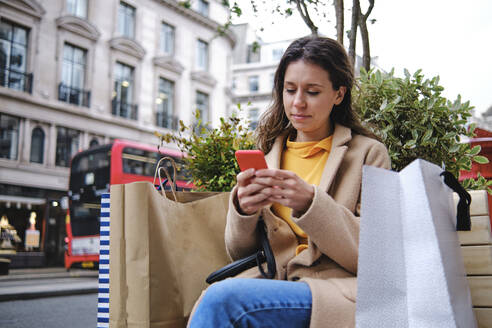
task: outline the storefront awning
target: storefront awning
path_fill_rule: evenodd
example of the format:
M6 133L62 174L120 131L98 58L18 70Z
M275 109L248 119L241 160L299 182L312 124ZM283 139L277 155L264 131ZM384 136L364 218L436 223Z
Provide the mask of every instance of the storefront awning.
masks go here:
M40 198L35 198L18 196L0 195L0 202L9 203L13 204L17 203L29 205L42 205L46 203L46 199Z

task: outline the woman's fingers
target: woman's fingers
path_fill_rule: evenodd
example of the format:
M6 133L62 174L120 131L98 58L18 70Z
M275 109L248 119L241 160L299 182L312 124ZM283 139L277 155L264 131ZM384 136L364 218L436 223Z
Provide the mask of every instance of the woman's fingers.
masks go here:
M245 171L241 172L237 175L237 182L238 186L245 186L249 184L250 183L250 179L255 176L255 170L252 168Z
M265 206L275 202L291 208L297 213L303 213L310 205L314 196L314 187L302 179L294 173L290 171L277 169L265 169L255 171L252 169L240 173L237 177L238 183L238 197L239 205L242 211L247 214L251 214Z
M295 188L297 183L298 183L298 179L289 178L287 179L281 179L273 177L255 177L250 181L253 183L259 184L265 186L274 187L278 187L286 189L291 188Z
M272 203L268 199L268 195L261 193L261 190L265 188L265 186L261 184L255 183L253 181L255 174L255 169L249 169L237 175L237 183L238 187L237 196L238 204L242 212L249 215L254 213L263 207L268 205Z
M239 195L238 194L239 201L239 205L242 211L246 214L252 214L256 212L263 207L267 205L271 204L271 202L268 198L268 195L266 195L261 193L257 193L252 195L244 197L239 197Z
M271 177L277 179L282 179L297 178L297 175L293 172L287 170L275 169L262 169L256 171L255 174L256 177Z
M287 207L291 208L297 213L302 213L310 207L314 194L314 187L292 172L284 170L269 169L267 170L258 170L252 180L253 183L265 186L265 188L261 190L261 193L268 195L269 199L272 203L275 202Z
M238 196L239 198L246 197L253 194L260 192L264 187L263 185L255 183L251 183L245 186L239 186L238 189Z

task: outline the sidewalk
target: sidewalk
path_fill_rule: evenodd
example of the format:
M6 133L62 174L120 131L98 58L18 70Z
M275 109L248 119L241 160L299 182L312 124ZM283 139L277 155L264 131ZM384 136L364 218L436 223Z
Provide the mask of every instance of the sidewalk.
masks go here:
M9 275L0 276L0 301L6 301L68 295L93 293L97 293L98 289L98 271L94 270L72 269L68 271L61 267L53 268L17 269L9 270Z

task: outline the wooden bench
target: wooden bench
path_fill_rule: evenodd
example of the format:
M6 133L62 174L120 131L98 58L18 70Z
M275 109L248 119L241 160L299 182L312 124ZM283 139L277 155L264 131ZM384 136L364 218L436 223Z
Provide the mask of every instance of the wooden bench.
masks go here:
M489 210L486 191L469 191L472 197L472 201L470 211L471 215L472 227L471 231L459 231L459 236L465 268L470 288L475 315L480 328L488 328L492 327L492 243Z

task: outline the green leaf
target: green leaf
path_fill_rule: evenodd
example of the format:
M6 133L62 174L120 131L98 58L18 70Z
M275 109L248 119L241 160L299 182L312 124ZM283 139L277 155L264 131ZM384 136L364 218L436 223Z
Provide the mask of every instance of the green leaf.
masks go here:
M457 134L453 132L449 132L447 133L441 138L446 139L451 139L455 137L456 135Z
M454 144L449 148L449 152L452 153L454 153L458 151L460 148L461 144Z
M433 131L432 129L428 129L425 133L422 139L424 141L428 141L432 136Z
M416 144L416 140L410 140L408 141L407 141L403 147L409 149L415 148Z
M378 69L378 71L376 71L375 75L377 83L379 84L377 85L381 85L382 83L382 78L381 73Z
M178 2L178 4L185 8L190 9L191 7L191 1L189 0L185 1L182 1Z
M478 155L473 157L473 161L474 161L479 164L487 164L489 163L489 159L488 161L487 157L482 156Z
M388 104L387 99L384 99L379 109L382 111L385 110Z
M481 149L481 146L479 145L477 145L475 146L471 149L469 154L473 156L478 155L476 154L480 153Z

